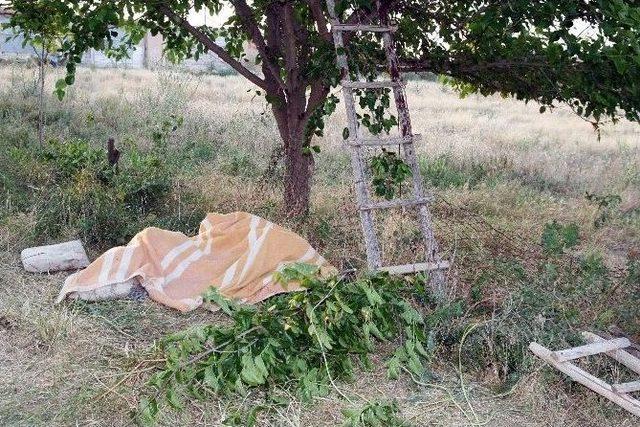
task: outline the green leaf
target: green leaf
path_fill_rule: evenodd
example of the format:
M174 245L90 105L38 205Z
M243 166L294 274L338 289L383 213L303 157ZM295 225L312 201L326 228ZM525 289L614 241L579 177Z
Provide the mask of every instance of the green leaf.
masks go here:
M140 400L138 409L138 413L139 419L142 425L148 426L155 425L156 419L159 411L158 406L156 399L151 399L144 397Z
M175 389L171 387L169 387L166 391L166 395L167 401L172 408L177 410L181 410L183 409L183 405Z
M241 364L242 364L241 377L248 385L252 386L256 386L264 383L264 378L256 365L253 357L249 353L245 353L242 357Z

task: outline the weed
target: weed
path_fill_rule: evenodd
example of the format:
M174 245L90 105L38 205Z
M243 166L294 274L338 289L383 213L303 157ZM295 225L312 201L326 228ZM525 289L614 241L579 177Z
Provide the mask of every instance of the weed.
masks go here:
M228 175L235 176L252 177L256 177L260 175L261 171L251 156L247 152L236 147L227 147L226 154L221 162L219 167L220 171Z
M578 226L574 223L566 225L562 225L555 221L546 224L542 236L541 243L547 255L560 255L567 249L571 248L577 245L579 241L579 233Z
M476 161L457 163L452 156L444 154L432 159L423 158L420 162L421 172L424 178L434 187L442 189L455 188L466 186L473 188L483 182L491 182L502 175L511 168L509 161L506 157L494 158L482 163Z
M601 227L607 223L608 221L612 219L622 201L621 195L615 194L600 195L587 192L585 194L585 198L590 202L597 207L598 211L595 219L594 220L594 226L597 228Z

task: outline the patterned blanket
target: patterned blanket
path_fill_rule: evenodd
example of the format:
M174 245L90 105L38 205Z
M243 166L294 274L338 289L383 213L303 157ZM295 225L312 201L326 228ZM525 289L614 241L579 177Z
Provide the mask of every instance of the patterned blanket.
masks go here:
M300 262L317 265L327 272L333 270L308 242L298 235L260 217L244 212L236 212L226 215L211 213L201 222L198 236L188 237L181 233L152 228L145 229L134 237L127 246L112 248L99 257L85 269L75 273L67 278L57 300L58 303L67 297L95 300L124 297L137 285L141 285L153 300L181 311L193 310L203 303L202 294L213 285L225 296L244 303L256 303L278 293L299 290L295 283L284 287L274 279L274 273L282 269L286 264Z

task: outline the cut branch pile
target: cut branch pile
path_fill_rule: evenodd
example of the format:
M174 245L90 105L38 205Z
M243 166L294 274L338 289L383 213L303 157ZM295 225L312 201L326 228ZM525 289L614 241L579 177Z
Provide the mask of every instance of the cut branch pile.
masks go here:
M297 265L284 270L280 278L283 282L300 282L307 291L273 297L260 307L236 306L212 290L207 296L208 300L219 305L233 320L232 326L207 325L169 337L159 346L166 362L149 381L152 391L142 402L139 414L142 422L153 422L164 406L180 411L187 399L198 399L235 393L246 395L250 388L274 389L291 386L300 399L308 401L315 396L326 395L335 386L335 380L353 378L357 366L372 368L371 356L378 342L400 338L398 346L386 362L389 378L397 378L403 369L420 378L424 372L424 362L430 353L422 345L426 340L422 318L403 295L408 288L405 279L381 275L347 283L339 278L321 279L317 277L315 269L305 265Z

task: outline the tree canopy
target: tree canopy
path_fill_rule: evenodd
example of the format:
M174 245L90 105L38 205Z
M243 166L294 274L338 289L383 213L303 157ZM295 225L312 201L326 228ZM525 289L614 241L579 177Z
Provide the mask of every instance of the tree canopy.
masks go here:
M442 76L463 94L476 93L487 95L495 93L541 103L541 113L561 103L567 104L579 115L595 123L607 119L615 121L623 117L635 121L640 121L640 4L633 0L422 0L343 0L336 3L338 14L343 23L377 23L380 15L390 19L397 25L396 46L404 70L433 73ZM335 63L335 52L329 21L325 0L114 0L0 0L13 14L9 25L35 37L49 19L66 29L67 36L59 49L68 59L66 79L57 85L59 94L63 93L65 85L73 83L76 66L87 49L111 49L113 55L125 55L126 45L138 42L147 31L164 36L165 48L177 59L197 57L208 51L214 53L252 83L271 105L283 142L285 157L285 201L292 212L307 208L314 151L318 150L311 142L313 135L322 135L325 117L334 111L338 99L329 92L339 84L342 77ZM345 37L353 78L374 79L385 62L379 34L348 33ZM387 132L397 123L389 107L389 91L361 90L357 92L363 113L359 115L362 125L374 133ZM194 26L186 19L190 11L200 11L205 8L215 15L230 7L234 13L220 26ZM115 46L116 26L129 29L125 45ZM259 52L251 67L245 51L248 42ZM221 36L225 41L224 47L215 43Z

